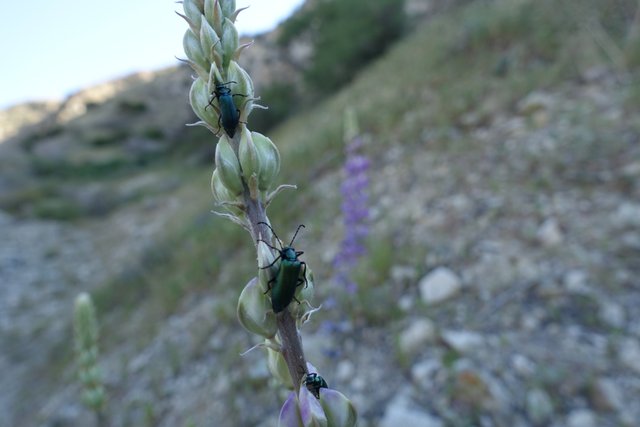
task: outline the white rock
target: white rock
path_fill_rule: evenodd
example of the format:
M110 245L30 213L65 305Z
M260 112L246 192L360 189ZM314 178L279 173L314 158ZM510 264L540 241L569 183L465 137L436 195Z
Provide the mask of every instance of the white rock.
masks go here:
M619 357L623 364L632 369L638 373L640 373L640 345L636 339L628 338L621 343L619 349Z
M531 420L536 424L541 424L550 419L553 414L553 405L550 397L544 390L535 388L528 391L526 397L526 407L527 413Z
M618 386L613 380L606 378L600 378L593 384L593 394L594 402L597 408L605 411L616 410L623 410L625 406L625 401L622 392Z
M461 279L452 271L445 267L439 267L421 279L419 285L421 297L424 302L428 304L438 304L451 298L457 294L461 288Z
M532 375L535 371L535 364L530 359L523 355L519 354L514 354L511 359L511 362L516 372L521 375L527 377Z
M555 218L549 218L543 222L540 226L537 231L537 239L545 246L550 247L555 246L563 242L564 238L563 233L558 222Z
M354 377L355 373L355 368L352 362L347 360L342 360L344 361L339 362L336 368L336 377L339 381L343 382L348 380Z
M454 331L450 330L442 333L442 338L445 342L445 343L458 352L463 354L471 352L484 344L484 340L483 336L477 333L468 331Z
M443 427L444 425L442 421L438 418L423 412L415 410L399 405L392 405L385 410L385 414L379 425L381 427Z
M422 318L412 322L412 324L405 330L401 334L399 338L399 345L402 352L407 353L412 353L418 350L434 339L436 336L436 328L432 321L426 318Z
M603 302L600 304L599 315L601 320L610 326L616 328L623 328L625 324L625 317L626 317L624 309L619 305L615 303L611 302Z
M567 427L597 427L597 421L595 415L590 411L586 409L579 409L571 412L567 418Z
M565 274L563 279L563 283L565 287L569 292L577 294L584 294L589 292L589 289L587 285L587 275L584 271L575 269L577 270L571 270Z
M389 275L393 283L399 284L415 282L417 278L418 273L415 267L407 266L393 266L390 271Z
M536 91L529 94L523 99L519 101L517 107L519 112L523 115L527 116L531 114L540 110L549 110L555 103L554 98L549 94L540 91Z
M636 227L640 226L640 204L632 203L627 202L619 206L613 216L612 220L615 227L620 228L632 227Z
M435 359L428 359L415 364L411 369L411 376L414 381L419 384L427 384L431 375L440 369L441 365L439 361Z

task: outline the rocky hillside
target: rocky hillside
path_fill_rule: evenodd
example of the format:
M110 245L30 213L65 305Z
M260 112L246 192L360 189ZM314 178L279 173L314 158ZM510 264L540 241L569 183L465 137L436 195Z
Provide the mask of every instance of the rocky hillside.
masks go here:
M619 0L613 2L527 0L465 2L437 12L342 90L269 133L283 154L283 181L300 187L272 204L269 214L278 230L292 230L302 221L308 226L298 243L317 278L317 302L326 305L303 330L305 353L331 385L353 398L364 426L635 426L640 416L640 319L637 312L640 265L640 61L635 2ZM274 426L285 392L271 383L262 353L238 354L254 344L235 319L235 304L241 287L256 273L248 237L234 225L212 216L208 185L213 141L204 131L181 126L193 118L184 100L189 82L188 71L173 68L153 75L132 76L100 95L79 94L59 107L39 109L50 120L24 130L0 145L0 282L0 409L4 414L0 426L92 426L92 415L79 402L74 374L70 325L73 296L85 289L96 299L102 330L102 366L106 374L111 426ZM339 189L343 159L342 120L348 105L358 113L370 162L370 235L367 254L353 270L359 292L347 294L333 280L332 261L341 238Z

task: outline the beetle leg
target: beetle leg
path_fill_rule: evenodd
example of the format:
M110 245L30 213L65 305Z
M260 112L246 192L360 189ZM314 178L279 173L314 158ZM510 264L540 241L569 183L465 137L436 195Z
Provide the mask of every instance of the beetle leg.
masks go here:
M308 282L306 276L307 267L306 262L301 262L301 266L302 264L304 266L303 279L303 283L305 284L305 288L308 287ZM300 280L302 279L297 279Z
M275 282L276 278L275 277L268 282L267 283L268 289L262 294L266 295L272 288L271 284Z
M272 267L280 258L281 260L281 255L279 255L270 265L263 267L258 267L261 269L266 269Z

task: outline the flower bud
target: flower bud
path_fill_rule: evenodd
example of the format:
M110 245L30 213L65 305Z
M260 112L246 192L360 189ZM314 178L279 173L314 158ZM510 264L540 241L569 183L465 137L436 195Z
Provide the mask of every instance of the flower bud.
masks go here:
M329 424L324 412L323 408L320 403L306 387L300 387L298 399L300 414L302 422L302 426L307 427L323 427L334 426L334 424Z
M204 69L210 69L210 62L206 58L205 52L203 52L200 41L196 35L189 29L185 31L183 39L183 46L185 53L189 59Z
M277 332L277 328L276 317L271 308L270 297L266 296L259 285L258 279L253 277L245 287L241 293L238 304L237 311L238 318L243 327L250 332L261 336L265 338L273 338Z
M246 71L239 66L237 62L232 60L229 65L227 72L227 79L230 81L235 81L233 92L245 96L233 98L236 105L240 111L240 120L246 122L249 114L253 106L253 102L254 92L253 83Z
M291 392L288 397L281 409L278 422L278 427L300 427L302 424L302 422L295 393Z
M290 389L293 389L293 382L290 374L285 360L282 354L278 351L276 351L271 348L267 347L267 358L268 366L269 370L275 379L279 381L281 384Z
M357 419L357 413L353 404L348 398L338 391L328 388L323 388L320 397L320 403L324 411L329 426L342 427L352 427L356 425Z
M215 56L214 54L216 46L220 43L220 39L216 33L206 20L203 20L200 29L200 42L202 50L204 55L211 63L215 62Z
M260 170L260 164L256 146L255 145L251 134L245 125L241 125L241 133L239 145L239 159L242 169L242 173L246 181L254 174L258 177Z
M95 360L92 358L93 352L86 353L96 345L98 337L98 329L94 305L90 296L86 293L81 293L76 298L74 305L74 318L75 340L76 348L84 353L89 360L87 362L91 362Z
M280 165L280 156L277 148L269 138L257 132L252 132L252 138L257 150L260 166L260 172L258 176L258 187L260 191L267 191L272 185L279 171Z
M198 3L200 3L196 0L183 0L183 8L185 15L189 18L196 28L200 28L201 22L202 20L203 10Z
M223 54L223 69L225 69L229 66L230 62L234 56L235 52L239 45L238 33L232 21L227 18L224 18L222 33L221 40L222 38Z
M205 16L212 26L218 35L221 35L221 39L223 34L224 18L219 0L205 0Z
M241 200L233 195L222 183L218 174L218 170L214 169L211 182L211 187L215 202L220 205L223 205L225 209L234 215L240 217L244 214L243 210L238 207L236 203L241 203Z
M234 0L226 0L221 2L221 7L223 16L228 17L229 17L233 16L236 8L236 1Z
M227 135L223 134L218 143L216 149L215 158L215 162L219 177L224 186L234 195L239 195L243 193L244 189L242 181L242 175L238 159L230 143Z
M218 116L214 108L208 106L211 96L207 89L207 85L203 79L199 77L193 83L189 94L191 106L198 117L203 121L215 129L217 126Z
M272 250L262 241L257 244L258 263L259 271L258 279L263 292L265 293L269 291L269 282L276 276L278 269L277 263L273 264L276 258L273 254ZM265 267L272 265L266 269Z

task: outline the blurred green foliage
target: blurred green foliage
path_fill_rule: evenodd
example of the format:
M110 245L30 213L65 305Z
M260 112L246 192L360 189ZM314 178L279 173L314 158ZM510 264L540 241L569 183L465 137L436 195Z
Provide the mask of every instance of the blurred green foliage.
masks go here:
M293 112L294 108L297 104L298 95L297 90L287 83L276 82L261 90L260 95L261 99L259 103L268 106L268 110L260 109L256 109L252 112L250 125L253 130L264 134L270 129L283 121L287 116Z
M284 23L279 40L280 45L288 45L295 39L310 40L313 53L311 62L305 72L305 78L310 88L321 94L330 92L350 81L363 66L383 53L403 34L405 20L404 11L404 0L379 0L375 1L365 0L328 0L315 3L312 7L296 15Z

